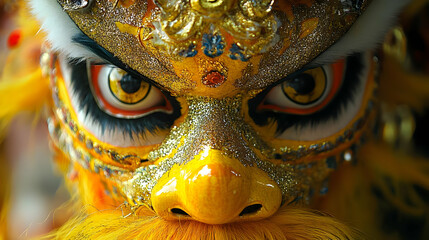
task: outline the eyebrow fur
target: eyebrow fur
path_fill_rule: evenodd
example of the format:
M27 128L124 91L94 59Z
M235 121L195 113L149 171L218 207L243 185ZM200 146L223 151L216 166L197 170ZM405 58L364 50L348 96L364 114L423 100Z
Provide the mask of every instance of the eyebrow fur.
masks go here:
M47 33L47 40L52 44L52 49L66 55L69 58L85 60L83 59L99 59L99 57L81 45L73 41L73 38L81 34L81 30L77 26L71 19L56 0L29 0L31 11L41 23L41 30Z
M311 68L331 63L335 61L346 57L355 53L361 53L373 49L382 43L383 39L390 27L392 27L396 21L398 13L404 6L410 2L410 0L373 0L366 10L362 14L352 26L346 34L330 47L322 53L306 66Z

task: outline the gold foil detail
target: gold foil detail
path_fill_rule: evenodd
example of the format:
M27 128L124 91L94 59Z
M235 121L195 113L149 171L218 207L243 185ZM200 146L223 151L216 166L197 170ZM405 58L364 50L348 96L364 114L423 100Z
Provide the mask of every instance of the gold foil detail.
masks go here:
M181 56L210 59L211 57L203 55L203 34L220 35L226 46L218 46L223 53L213 59L229 66L233 61L239 71L246 67L248 59L261 58L260 63L254 63L255 71L240 78L238 74L234 74L234 80L228 77L228 81L237 82L234 86L245 91L261 89L297 70L317 56L345 34L354 22L365 9L370 0L361 1L359 8L350 9L349 3L341 0L311 1L256 1L246 0L226 1L224 7L208 11L202 1L192 3L182 0L157 0L155 5L142 0L135 0L134 4L127 6L119 4L115 6L108 0L94 1L87 11L66 11L83 32L130 67L138 71L176 94L183 94L191 89L200 78L192 78L192 82L178 78L183 69L191 70L198 68L198 61L192 62L187 61L182 63ZM170 82L176 82L173 87Z
M193 10L195 10L204 15L213 18L217 18L221 16L227 12L231 9L234 3L234 1L226 0L190 0L190 4Z
M302 23L301 24L301 32L299 36L300 39L304 38L311 34L317 28L319 20L318 18L312 18L306 20Z
M154 33L160 41L152 41L153 44L161 46L171 54L177 54L192 46L198 45L201 40L201 36L205 33L218 33L223 30L226 30L230 36L234 37L234 42L242 48L246 57L250 57L255 54L257 54L273 40L277 27L277 23L271 13L273 0L266 1L236 0L237 1L225 0L212 1L208 0L192 0L188 2L183 0L154 0L161 11L156 12L157 16L153 16L156 21L152 23L155 27Z

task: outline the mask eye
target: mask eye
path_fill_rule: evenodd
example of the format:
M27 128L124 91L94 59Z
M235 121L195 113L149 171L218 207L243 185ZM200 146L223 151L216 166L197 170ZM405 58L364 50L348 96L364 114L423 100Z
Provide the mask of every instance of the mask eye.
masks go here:
M365 112L360 111L371 95L373 87L373 76L370 71L372 64L371 53L360 53L348 57L335 63L299 72L285 78L281 83L249 100L249 115L257 125L262 126L271 125L276 126L277 138L282 139L302 141L313 141L332 136L339 132L343 129L360 114Z
M259 106L259 110L263 110L263 109L286 113L302 115L306 115L314 113L324 108L333 98L341 85L344 71L344 61L339 62L334 64L307 70L284 80L282 83L276 86L268 92L263 103Z
M88 62L76 62L60 56L61 71L68 96L64 102L69 102L70 111L75 111L76 121L96 139L102 142L119 147L145 146L159 143L163 140L176 119L181 115L181 108L179 102L166 91L162 91L152 84L150 79L132 70L126 71L114 65L108 64L92 64ZM61 86L61 80L57 83Z
M108 73L107 74L108 76L109 88L114 97L122 103L130 105L139 103L146 98L151 89L151 85L138 79L133 77L127 73L123 70L118 68L107 68Z
M301 74L294 78L287 80L281 84L281 86L283 93L288 99L297 104L303 105L303 106L311 104L315 102L321 98L326 89L326 83L327 81L325 73L322 68L315 69L309 70Z
M162 112L171 113L172 110L170 106L161 91L147 82L134 76L123 70L112 65L91 65L89 68L92 87L96 101L100 108L108 114L116 117L127 118L137 118L156 112Z

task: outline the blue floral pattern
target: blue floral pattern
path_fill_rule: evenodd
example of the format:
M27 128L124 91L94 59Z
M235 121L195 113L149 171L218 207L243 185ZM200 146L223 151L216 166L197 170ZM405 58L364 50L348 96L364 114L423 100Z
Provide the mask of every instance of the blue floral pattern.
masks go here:
M202 41L202 45L204 49L204 54L212 58L220 56L223 52L223 50L225 47L225 43L223 40L221 35L217 34L207 34L207 33L203 35Z
M194 44L190 44L192 45L189 45L188 49L183 50L178 53L180 55L178 56L187 57L192 57L196 55L197 55L198 51L195 49L195 45Z
M246 62L250 59L244 55L246 54L243 53L243 49L238 46L238 45L234 43L231 47L230 50L230 55L229 55L231 59L236 60L240 59L241 61Z
M219 56L223 54L226 45L221 35L220 34L204 33L202 39L202 48L205 55L209 57L214 58ZM230 53L229 57L234 60L240 60L244 62L249 61L249 57L244 54L244 50L235 43L233 43L230 48ZM188 46L188 48L179 52L178 54L183 57L193 57L199 53L196 49L196 45L192 44Z

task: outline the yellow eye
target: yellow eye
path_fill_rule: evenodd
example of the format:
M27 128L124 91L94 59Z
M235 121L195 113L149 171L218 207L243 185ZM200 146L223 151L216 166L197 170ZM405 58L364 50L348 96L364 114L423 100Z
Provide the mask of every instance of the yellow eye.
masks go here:
M129 74L123 70L119 68L112 68L108 76L109 88L114 97L121 102L127 104L134 104L138 103L147 97L147 96L150 91L151 85L148 83L133 77Z
M319 100L323 96L326 89L327 83L327 79L323 68L316 68L314 69L308 70L300 74L293 78L289 79L282 83L282 89L285 96L292 101L298 104L302 105L306 105L311 104Z
M138 118L156 112L160 112L171 113L172 109L171 106L161 91L143 79L133 77L132 75L125 71L112 65L94 65L90 65L90 74L93 94L98 105L103 111L110 115L120 118Z
M336 63L327 65L307 70L298 74L288 77L280 84L272 88L265 97L265 99L259 108L262 109L269 109L273 111L301 115L305 115L312 114L324 108L332 99L336 94L342 83L345 66L344 61L339 61Z

